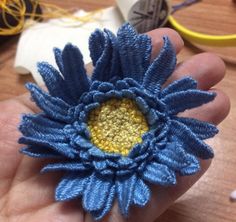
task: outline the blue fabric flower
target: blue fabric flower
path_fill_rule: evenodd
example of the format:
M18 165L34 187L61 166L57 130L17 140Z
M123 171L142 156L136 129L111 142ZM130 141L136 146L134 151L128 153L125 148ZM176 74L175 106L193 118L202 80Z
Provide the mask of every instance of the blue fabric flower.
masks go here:
M197 82L189 77L175 81L163 89L162 86L174 71L176 64L176 56L175 51L168 37L163 38L164 44L157 58L150 60L151 50L151 39L146 34L139 35L129 24L125 24L119 29L117 37L108 30L101 31L97 30L91 35L89 44L94 70L90 79L86 74L81 53L75 46L68 43L62 51L56 48L54 52L56 61L59 71L49 64L44 62L38 64L38 69L48 89L47 93L31 82L27 85L33 100L42 111L41 113L24 115L19 129L24 135L19 139L19 143L28 145L20 152L35 158L56 158L56 162L46 165L41 172L60 171L66 172L55 190L55 200L60 201L65 201L77 198L81 198L84 210L92 214L95 219L102 219L110 210L116 198L122 215L128 216L130 205L145 206L150 199L149 183L167 186L176 185L176 175L190 175L199 171L200 167L198 158L204 159L213 158L213 150L203 140L214 136L218 131L214 125L194 119L176 116L180 112L200 106L213 100L216 94L197 89Z

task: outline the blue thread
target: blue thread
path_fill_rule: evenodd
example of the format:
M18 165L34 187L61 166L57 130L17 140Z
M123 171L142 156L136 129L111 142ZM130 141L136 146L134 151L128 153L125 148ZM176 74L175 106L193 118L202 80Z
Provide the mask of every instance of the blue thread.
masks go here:
M55 59L59 70L44 62L38 64L38 69L44 80L49 93L45 92L34 84L26 84L33 99L42 112L38 114L23 115L19 129L22 134L19 143L28 145L21 149L21 153L25 154L34 158L55 158L58 162L46 165L40 172L64 171L65 175L58 184L55 195L56 201L66 201L77 198L81 198L85 210L90 213L97 220L102 219L111 209L116 198L121 212L127 218L131 205L146 206L151 197L149 183L165 186L172 186L176 184L176 173L183 176L194 174L200 170L199 158L206 159L214 157L212 149L201 140L213 137L218 131L215 125L190 118L177 117L177 113L202 105L211 101L215 98L215 94L198 90L196 81L189 77L175 81L162 90L162 86L175 69L176 59L175 51L168 37L163 37L164 44L157 58L150 62L151 50L151 39L145 35L138 35L129 24L125 24L120 29L117 37L108 30L101 31L97 30L91 35L89 46L92 60L95 68L91 79L87 77L84 67L82 56L78 48L70 44L66 45L63 50L54 48ZM106 153L90 142L91 136L86 124L89 112L111 98L128 98L134 100L141 111L145 116L149 125L149 131L142 136L143 142L135 145L126 157L116 153Z

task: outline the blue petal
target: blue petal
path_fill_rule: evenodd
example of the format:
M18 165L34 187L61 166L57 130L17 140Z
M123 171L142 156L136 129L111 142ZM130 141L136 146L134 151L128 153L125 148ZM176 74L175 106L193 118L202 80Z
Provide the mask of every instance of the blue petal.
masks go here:
M181 79L180 79L173 82L165 88L163 89L161 93L161 97L164 97L172 93L183 91L185 91L191 89L196 89L197 87L197 81L193 79L190 77L186 77Z
M60 158L61 156L61 155L54 151L49 149L50 148L34 145L32 146L28 146L24 148L21 149L20 152L31 157L36 158Z
M53 48L55 60L58 67L61 73L64 73L64 69L62 57L62 51L60 49L55 47L56 48Z
M174 171L173 171L166 166L161 164L155 163L157 162L153 162L148 165L147 166L143 174L143 178L147 181L152 183L165 186L172 185L176 184L176 179Z
M68 162L66 163L57 163L49 164L42 168L41 172L43 173L47 172L56 171L60 171L64 170L69 171L84 171L88 170L82 163L72 162Z
M130 205L132 204L134 193L134 191L137 179L136 175L132 175L132 176L126 179L117 179L116 184L116 189L118 201L119 207L123 215L128 216L129 210Z
M101 92L105 92L103 93L110 91L110 90L114 90L115 86L114 88L114 85L108 82L102 82L100 86L99 84L98 90Z
M44 149L43 147L50 148L54 151L59 153L69 158L75 158L77 151L73 149L70 145L66 143L54 142L47 141L47 140L30 137L21 137L18 142L21 144L35 145L40 146Z
M83 193L88 183L88 179L82 175L75 173L70 173L65 176L62 179L58 185L55 192L55 199L58 201L66 201L82 196Z
M137 97L135 100L138 106L141 111L141 112L145 114L149 112L150 108L148 104L146 102L142 97Z
M164 149L157 152L156 157L159 163L166 165L170 168L177 171L189 165L189 161L187 152L183 149L182 149L178 143L170 143L172 144L167 144L165 148Z
M106 202L104 208L100 209L102 210L96 211L91 212L92 215L95 220L99 220L103 218L111 209L113 205L113 203L115 196L115 186L114 184L111 188Z
M73 98L73 99L78 100L83 93L88 91L90 86L89 80L87 76L86 71L84 66L83 57L79 49L71 44L67 44L64 48L62 52L62 57L64 68L64 72L62 73L64 77L66 86L67 86L68 90Z
M186 90L188 91L183 91L170 94L167 96L162 100L167 106L168 113L171 115L177 114L186 110L187 109L195 108L211 101L215 98L216 95L217 94L199 90Z
M140 83L142 82L144 74L148 66L150 61L151 49L152 49L151 44L151 39L149 36L145 35L138 35L134 29L133 27L128 24L124 24L119 30L117 34L117 38L119 49L121 63L122 69L123 77L129 77L135 80Z
M176 55L175 50L167 36L165 36L164 38L163 36L164 44L158 56L149 67L146 73L143 82L144 89L145 88L152 92L156 90L160 90L161 89L161 85L164 84L169 77L173 72L175 68L176 64Z
M176 117L174 119L186 125L192 132L198 136L198 138L203 140L206 139L213 137L218 133L218 130L216 126L212 124L195 119L192 118Z
M188 154L188 158L190 163L189 165L183 168L179 171L180 175L184 176L188 175L192 175L198 172L200 169L201 168L199 162L197 158L190 154Z
M70 104L75 104L75 103L68 95L68 91L64 82L64 80L58 71L51 65L46 62L41 62L37 64L38 70L44 81L51 96L58 97L62 99Z
M71 118L68 114L68 112L70 108L69 104L65 103L64 101L59 98L55 97L53 97L42 91L37 85L30 83L29 83L25 85L31 93L31 95L33 99L36 103L38 107L42 109L50 118L62 121L68 122L72 121L72 116Z
M83 199L83 206L85 209L86 210L90 212L100 210L104 208L108 198L109 194L110 191L113 184L112 180L111 178L103 179L99 178L96 174L92 174L89 179L89 181L84 192Z
M93 66L96 66L96 64L98 60L101 56L104 50L105 46L105 42L106 40L104 32L98 29L96 29L91 35L89 39L89 44L90 56L92 60Z
M142 207L145 206L150 199L151 193L149 187L142 181L144 180L138 179L135 185L133 200L133 203L137 205Z
M103 34L104 39L102 43L101 48L96 53L97 55L91 55L97 60L92 76L92 81L96 80L103 81L108 81L114 76L116 76L116 73L119 73L120 67L119 62L118 53L115 36L109 31L105 30ZM94 45L94 39L90 48L91 54L95 54L93 53L92 53ZM96 32L100 34L97 35L102 35L101 32ZM97 50L98 46L94 48ZM102 53L101 54L101 49L103 49ZM100 54L99 58L98 58L98 54Z
M182 143L184 147L184 149L193 154L203 159L213 158L214 154L212 148L199 139L187 126L180 122L173 120L172 119L170 128L172 135L177 137L180 143Z

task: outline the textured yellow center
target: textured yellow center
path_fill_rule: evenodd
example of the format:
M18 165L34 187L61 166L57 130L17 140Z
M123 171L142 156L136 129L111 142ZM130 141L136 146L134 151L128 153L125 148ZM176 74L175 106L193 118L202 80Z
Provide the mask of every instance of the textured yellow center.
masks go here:
M91 133L91 139L92 143L102 150L109 153L118 153L126 156L135 144L142 142L142 135L148 131L148 125L144 116L140 111L137 106L132 100L124 98L125 99L111 99L103 103L97 108L93 110L89 113L88 123L88 127Z

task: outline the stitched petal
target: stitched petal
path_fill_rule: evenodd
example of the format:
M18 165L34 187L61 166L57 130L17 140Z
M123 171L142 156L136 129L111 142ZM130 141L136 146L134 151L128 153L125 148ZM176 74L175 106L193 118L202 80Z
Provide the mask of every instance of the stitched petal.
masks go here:
M62 54L62 58L64 67L64 71L63 74L65 81L66 86L67 85L68 89L75 100L78 100L82 94L83 93L88 91L90 86L90 84L84 66L83 58L81 53L79 49L71 44L67 44L63 50Z
M64 69L62 57L62 51L58 48L54 47L56 48L53 48L55 60L57 65L59 69L62 74L64 73Z
M100 209L102 210L96 211L91 212L91 213L95 220L99 220L101 219L111 210L115 196L115 186L114 184L111 188L106 202L104 208Z
M163 38L164 44L158 56L149 67L146 73L143 82L144 89L145 88L152 92L157 89L160 90L162 84L165 83L168 78L173 72L175 68L176 64L176 54L174 48L171 43L168 37L164 36Z
M189 130L187 126L180 122L173 120L172 119L170 128L172 135L174 135L178 138L179 142L183 144L185 149L186 150L191 153L203 159L213 158L214 154L212 148L202 141L190 130Z
M31 92L31 95L33 99L36 103L39 108L40 108L50 117L54 119L67 122L71 120L71 118L72 117L68 116L68 111L70 107L69 105L59 98L55 97L53 97L42 91L37 85L31 83L27 83L29 84L26 84L27 89Z
M145 72L149 64L151 51L151 40L149 36L145 35L138 35L134 29L133 27L128 24L124 24L119 30L117 34L117 38L119 49L121 64L122 68L123 78L128 77L132 78L138 82L141 83Z
M50 148L34 145L32 146L28 146L24 148L21 149L20 152L31 157L36 158L57 158L61 157L61 155L54 151L49 149Z
M153 162L148 165L147 166L143 174L143 178L147 181L152 183L161 185L165 186L172 185L176 184L176 179L174 171L173 171L166 166L161 164L155 163L157 162Z
M128 216L129 208L132 202L134 193L134 190L137 179L136 175L133 175L126 179L121 179L116 181L116 189L118 201L119 207L123 215Z
M62 179L58 185L56 189L55 195L55 199L58 201L67 201L81 196L88 182L88 178L87 177L83 177L80 175L76 173L70 173L65 176Z
M187 175L192 175L196 173L200 170L201 166L200 168L200 164L198 160L195 156L188 154L188 158L190 163L190 165L187 165L189 166L183 168L179 171L180 175L186 176Z
M178 92L181 91L185 91L191 89L196 89L197 87L197 81L193 79L190 77L186 77L175 81L162 90L161 95L161 97L164 97L172 93Z
M113 183L111 179L100 179L96 174L92 174L90 178L89 177L89 181L84 193L83 200L83 205L86 210L90 212L91 211L95 211L99 210L103 208L107 201L112 184Z
M142 207L145 206L150 199L150 195L151 195L149 187L140 179L138 179L135 185L133 201L134 203L135 204Z
M206 122L200 121L196 119L190 118L179 117L175 117L174 119L186 125L192 132L198 136L198 138L203 140L206 139L213 137L218 133L218 130L216 126L212 124Z
M49 164L42 168L41 172L43 173L47 172L56 171L60 171L64 170L69 171L86 171L87 169L83 164L75 162L68 162L70 163L66 162L68 163L59 163Z
M30 137L21 137L18 142L21 144L24 144L42 146L49 148L53 149L52 150L57 152L65 156L70 158L74 158L77 153L68 143L59 143L47 141L47 140Z
M158 151L156 156L159 163L163 164L174 170L179 170L189 165L189 160L186 151L180 147L180 145L176 143L171 143L173 144L168 144L165 149Z
M216 95L215 93L211 93L199 90L186 90L188 91L183 91L171 94L170 94L167 96L162 100L168 107L168 113L171 115L177 114L186 110L189 109L193 108L198 107L213 100L214 99Z

